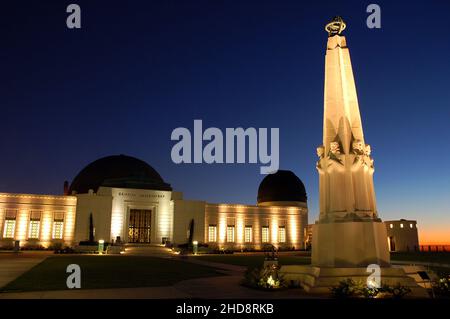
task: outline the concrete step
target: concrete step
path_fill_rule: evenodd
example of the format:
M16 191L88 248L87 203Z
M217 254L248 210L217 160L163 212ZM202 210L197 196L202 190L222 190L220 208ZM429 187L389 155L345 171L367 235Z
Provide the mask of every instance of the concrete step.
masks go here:
M172 255L172 250L161 245L149 244L128 244L126 245L125 246L125 254L128 255L133 255L154 256L168 256Z

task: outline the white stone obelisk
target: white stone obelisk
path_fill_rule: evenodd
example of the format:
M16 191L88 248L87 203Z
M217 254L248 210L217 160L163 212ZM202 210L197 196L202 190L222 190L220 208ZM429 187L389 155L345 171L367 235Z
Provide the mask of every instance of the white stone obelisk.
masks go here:
M389 265L389 253L385 226L378 217L373 181L374 169L370 146L365 143L357 96L350 57L345 38L341 33L345 28L345 23L340 17L336 17L325 27L329 34L325 62L324 110L323 133L323 145L317 148L320 196L320 218L313 227L312 264L318 267L362 267L374 263L383 266Z

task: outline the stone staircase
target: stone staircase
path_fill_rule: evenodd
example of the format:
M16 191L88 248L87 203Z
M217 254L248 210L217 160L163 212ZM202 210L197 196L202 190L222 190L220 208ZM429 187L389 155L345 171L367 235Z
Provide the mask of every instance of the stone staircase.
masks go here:
M130 243L125 245L125 250L124 255L148 256L161 257L168 257L173 256L171 249L167 248L166 247L162 245L152 244L134 244Z

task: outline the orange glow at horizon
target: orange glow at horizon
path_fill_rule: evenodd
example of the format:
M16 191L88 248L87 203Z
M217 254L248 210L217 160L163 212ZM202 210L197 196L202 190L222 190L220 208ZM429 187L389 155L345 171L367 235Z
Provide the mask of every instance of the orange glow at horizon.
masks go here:
M434 227L430 229L424 227L421 229L419 229L419 244L422 245L450 245L450 230L448 229L441 229L438 227Z

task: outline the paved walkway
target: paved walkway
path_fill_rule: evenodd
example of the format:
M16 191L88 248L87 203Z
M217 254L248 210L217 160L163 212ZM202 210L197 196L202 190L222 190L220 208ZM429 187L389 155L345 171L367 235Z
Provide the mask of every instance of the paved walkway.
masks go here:
M0 288L4 286L18 277L48 257L48 256L53 254L53 252L44 251L40 252L20 252L16 253L12 252L0 252Z

